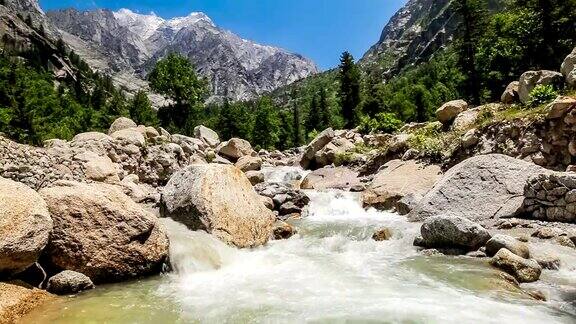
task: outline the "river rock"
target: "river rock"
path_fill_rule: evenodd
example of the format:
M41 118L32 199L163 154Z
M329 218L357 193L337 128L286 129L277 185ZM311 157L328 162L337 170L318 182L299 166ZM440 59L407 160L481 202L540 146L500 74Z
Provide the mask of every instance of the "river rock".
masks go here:
M486 254L491 257L497 254L500 249L504 248L517 255L521 257L526 259L530 258L529 250L527 245L513 237L507 235L499 234L495 234L486 244Z
M392 232L387 228L382 228L378 230L373 234L372 239L376 241L382 241L389 240L392 236Z
M421 197L427 193L441 177L441 170L439 166L435 165L428 165L412 160L408 161L394 160L385 164L375 176L372 182L362 196L363 205L383 209L393 209L397 208L397 203L406 196Z
M265 181L265 177L264 174L260 171L249 171L245 173L247 174L246 175L252 185L256 185Z
M468 109L468 103L463 100L455 100L446 103L439 108L436 112L437 119L443 124L451 123L459 114Z
M558 86L564 82L564 78L561 73L553 71L543 70L538 71L529 71L522 74L519 81L519 87L518 92L520 101L524 104L527 104L530 99L530 94L534 88L538 85L549 85Z
M0 323L4 323L9 324L14 323L18 323L20 319L33 310L55 299L55 297L47 292L36 288L19 281L15 281L7 283L0 281Z
M546 170L532 163L497 154L474 156L455 166L445 174L408 215L409 219L413 221L420 221L435 215L452 215L464 217L474 221L498 219L503 216L513 216L522 211L524 196L524 187L528 179L533 175L546 172Z
M117 170L115 165L108 156L101 156L95 153L90 151L86 151L75 156L74 159L82 162L84 174L86 178L91 180L109 183L116 183L120 181Z
M453 216L435 216L425 220L421 227L422 243L425 247L434 248L463 248L471 251L476 250L485 244L491 237L487 230L478 224L464 218Z
M255 153L251 145L248 141L241 139L237 138L233 138L228 141L222 143L217 147L217 152L225 157L235 161L242 157L251 155Z
M541 275L542 269L536 260L525 259L513 253L505 248L501 248L498 252L490 261L491 265L498 268L515 277L520 283L532 282L537 281Z
M79 143L91 141L112 141L111 137L105 134L98 132L87 132L83 133L80 133L73 137L72 142Z
M507 86L505 90L501 96L501 102L505 104L512 104L518 101L519 99L518 88L519 90L519 82L517 81L513 81Z
M0 274L11 275L22 271L34 264L47 244L53 227L53 223L45 202L38 193L25 185L8 179L0 178Z
M45 252L49 260L56 268L81 272L96 282L114 282L130 278L159 272L168 256L168 239L164 229L156 217L143 209L122 192L118 187L104 184L87 184L60 181L52 188L41 189L40 193L45 200L54 221L54 229Z
M330 143L335 136L334 130L332 128L328 128L322 132L306 147L302 157L300 161L300 166L305 169L309 169L311 167L315 168L314 163L316 153L326 146L329 142Z
M576 99L571 97L565 96L561 96L556 98L553 102L549 104L547 108L549 112L547 118L552 119L560 118L564 116L569 110L576 108Z
M202 125L201 125L194 128L194 135L196 138L201 140L209 146L213 148L214 148L220 144L220 139L217 133L211 129Z
M349 189L356 186L362 185L357 172L345 167L324 167L326 168L318 169L308 174L301 183L301 189L314 189L318 190L335 189Z
M64 295L75 294L83 291L88 290L95 288L93 283L88 276L74 271L66 270L54 276L49 279L47 285L46 290L57 295Z
M253 171L257 171L261 169L263 162L261 158L252 156L242 156L244 157L239 158L235 165L239 169L244 172Z
M567 83L572 87L576 87L576 46L573 51L565 58L561 67L561 72L565 78Z
M135 128L138 126L135 122L128 118L124 117L119 117L113 122L108 131L108 135L111 135L116 132L122 130L131 128Z
M122 142L122 143L135 145L137 147L144 147L146 143L146 139L142 132L136 128L129 128L127 129L123 129L115 132L110 135L113 139L117 140Z
M266 243L271 236L275 219L274 214L264 206L248 179L238 168L232 166L213 164L206 165L192 165L174 174L164 189L162 196L161 211L163 216L172 218L186 225L193 230L204 230L214 235L223 241L241 248L261 246Z
M275 223L273 231L274 238L275 240L279 240L288 239L297 233L293 226L283 221L279 221Z

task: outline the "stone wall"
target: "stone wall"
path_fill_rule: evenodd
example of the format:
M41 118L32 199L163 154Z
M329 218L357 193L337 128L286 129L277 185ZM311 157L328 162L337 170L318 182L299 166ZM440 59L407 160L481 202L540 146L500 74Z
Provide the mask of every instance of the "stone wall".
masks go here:
M58 180L71 180L80 181L91 180L109 182L117 182L129 175L137 175L140 182L156 186L164 185L173 173L195 160L203 160L202 155L198 147L186 150L167 137L156 135L149 137L137 136L137 131L133 131L134 136L118 137L114 138L103 133L85 133L77 135L72 141L52 140L45 143L46 147L42 148L19 144L0 136L0 176L21 182L37 190L47 186Z
M549 172L551 173L540 174L529 179L525 187L524 194L525 197L524 206L525 211L529 217L541 220L559 222L576 223L576 173L568 172Z

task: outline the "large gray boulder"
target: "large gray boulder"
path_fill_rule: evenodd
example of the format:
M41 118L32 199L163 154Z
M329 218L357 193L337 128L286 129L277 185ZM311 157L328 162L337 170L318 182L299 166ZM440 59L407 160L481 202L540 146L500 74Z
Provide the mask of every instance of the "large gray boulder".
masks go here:
M515 277L520 283L533 282L538 280L542 271L542 267L535 260L523 258L513 253L505 248L501 248L498 252L490 261L491 265L500 269Z
M455 100L446 103L439 108L436 112L437 119L443 124L449 123L455 119L459 114L468 109L468 103L463 100Z
M202 125L201 125L194 128L194 135L196 138L201 140L209 146L213 148L215 148L219 143L220 145L220 139L217 133L211 129Z
M385 164L383 168L376 174L372 182L362 196L364 205L381 209L395 209L396 203L406 196L421 197L427 193L441 177L441 170L439 166L435 165L427 165L411 160L408 161L394 160Z
M88 290L95 288L93 283L87 275L73 271L65 270L50 278L48 281L46 289L50 292L57 295L64 295L75 294L83 291Z
M491 219L497 219L503 216L512 216L521 212L524 198L524 187L527 181L531 176L546 172L545 169L534 164L499 154L490 154L473 157L455 166L445 174L408 215L409 219L413 221L420 221L436 215L460 216L475 221L483 221Z
M8 179L0 178L0 276L15 274L24 270L35 263L48 242L49 236L52 230L53 223L48 211L46 204L40 195L26 185Z
M561 73L553 71L543 70L538 71L529 71L522 74L519 81L518 93L520 101L524 104L528 103L530 99L530 94L535 87L539 85L551 85L556 86L560 85L564 82L564 78Z
M305 169L308 169L315 166L313 164L315 159L316 153L325 147L329 143L330 143L335 136L334 130L332 128L328 128L322 132L306 147L302 157L300 161L300 166Z
M491 237L488 231L480 225L461 217L451 216L435 216L425 220L421 227L422 242L425 247L432 248L460 248L468 250L476 250L485 244Z
M108 131L108 135L111 135L116 132L122 130L131 128L135 128L138 126L135 122L128 118L124 117L119 117L113 122Z
M174 174L164 189L162 194L161 213L164 217L169 217L186 225L193 230L204 230L214 235L225 242L242 248L259 246L265 244L271 236L275 219L274 214L264 206L244 173L234 166L214 164L206 165L192 165Z
M318 190L335 189L348 189L362 185L357 172L345 167L337 167L335 168L329 167L318 169L308 174L301 183L301 189L314 189Z
M565 59L561 67L561 72L566 79L566 82L572 87L576 87L576 48L574 48L574 49Z
M50 188L43 189L39 192L46 202L54 222L54 228L45 254L54 267L64 270L71 270L83 273L96 283L105 282L116 282L130 278L159 272L168 256L168 239L164 229L156 217L138 205L115 186L97 183L89 184L60 181Z

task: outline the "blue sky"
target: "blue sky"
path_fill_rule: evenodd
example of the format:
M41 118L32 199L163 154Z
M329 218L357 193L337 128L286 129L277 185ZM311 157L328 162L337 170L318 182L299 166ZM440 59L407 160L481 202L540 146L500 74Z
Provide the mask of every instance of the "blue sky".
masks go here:
M278 46L293 52L299 53L314 60L322 70L337 66L340 52L348 50L358 59L378 40L384 26L390 18L407 0L40 0L41 7L46 10L59 8L74 7L81 9L104 8L115 10L125 8L142 13L154 12L158 15L167 18L186 15L194 11L203 11L219 26L232 31L244 38L250 39L259 43Z

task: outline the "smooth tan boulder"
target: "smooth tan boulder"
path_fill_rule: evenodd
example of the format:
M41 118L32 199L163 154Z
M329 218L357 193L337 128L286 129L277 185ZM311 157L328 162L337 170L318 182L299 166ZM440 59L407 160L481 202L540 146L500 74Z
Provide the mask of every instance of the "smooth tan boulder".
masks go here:
M468 103L463 100L455 100L448 102L441 106L436 112L437 119L443 124L446 124L454 120L459 114L468 109Z
M253 171L257 171L261 169L263 163L262 159L258 157L248 156L243 156L236 162L235 166L244 172Z
M396 203L406 196L411 195L415 197L422 197L428 192L441 177L441 170L439 166L435 165L427 165L411 160L408 161L394 160L385 164L381 171L376 174L372 182L362 196L364 205L381 209L392 209L396 207Z
M233 138L228 141L221 143L216 150L221 155L234 161L236 161L240 158L244 156L249 156L255 153L251 145L248 141L241 139L237 138Z
M192 165L174 174L164 189L162 196L161 213L164 217L169 217L184 224L192 230L204 230L214 235L223 241L241 248L261 246L271 238L275 218L274 214L264 206L259 196L254 190L251 183L241 170L231 165L208 164L206 165Z
M504 271L509 274L514 276L519 282L524 283L537 281L540 277L543 268L535 260L523 258L502 247L490 261L491 265Z
M0 323L16 323L23 317L35 309L50 301L55 299L55 297L47 292L33 287L22 282L16 281L12 282L0 282Z
M129 118L123 117L119 117L113 122L108 131L108 135L110 135L116 132L124 129L135 128L137 127L137 125L134 121Z
M92 180L101 182L112 183L116 183L120 181L116 167L109 157L104 155L102 156L90 151L85 152L77 155L73 158L82 162L84 174L86 178Z
M4 178L0 178L0 276L15 274L24 270L35 263L48 242L49 236L52 230L53 224L45 202L37 192L23 184Z
M302 168L306 169L315 168L316 166L314 165L316 153L322 149L327 145L334 139L335 135L334 131L331 127L322 132L306 147L304 152L299 163Z
M164 229L155 216L142 208L121 191L120 187L97 183L90 184L63 181L55 183L55 187L43 189L39 192L45 200L54 221L54 229L49 243L46 249L46 254L50 262L58 268L83 273L96 283L119 281L148 274L159 273L168 256L168 239Z

